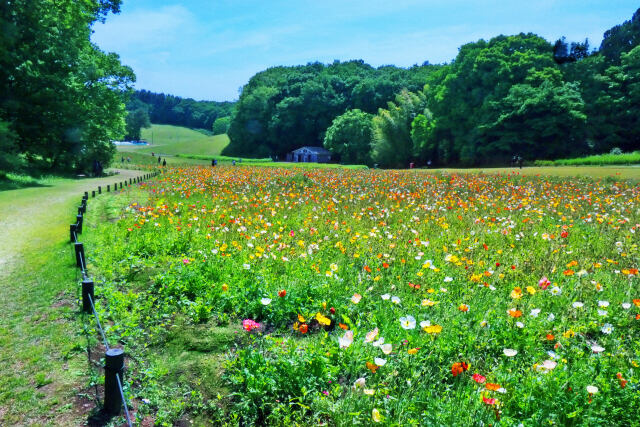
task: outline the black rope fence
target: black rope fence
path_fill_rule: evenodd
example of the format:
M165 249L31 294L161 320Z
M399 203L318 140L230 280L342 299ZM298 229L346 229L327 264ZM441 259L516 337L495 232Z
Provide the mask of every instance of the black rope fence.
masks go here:
M81 288L82 296L82 314L93 314L97 328L101 336L105 349L104 382L104 395L103 410L109 416L116 416L121 414L123 408L128 427L132 425L130 415L123 388L124 359L124 349L110 347L105 333L99 318L99 315L95 308L95 285L93 280L89 275L87 267L84 244L79 241L78 235L82 235L84 216L87 210L88 192L84 192L76 217L76 222L70 225L70 242L73 243L75 256L76 264L82 276ZM121 189L126 186L146 180L158 175L161 172L153 172L135 178L131 178L127 181L120 182L113 185L113 191L118 190L118 184ZM97 195L103 194L102 186L98 186ZM111 187L108 183L105 188L107 193L111 192ZM96 197L96 191L91 191L92 197ZM88 359L92 359L89 351L88 353Z

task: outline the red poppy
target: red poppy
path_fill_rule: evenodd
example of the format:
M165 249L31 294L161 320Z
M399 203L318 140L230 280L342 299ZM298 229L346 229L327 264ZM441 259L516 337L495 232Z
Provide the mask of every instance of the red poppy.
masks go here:
M488 405L495 405L496 401L496 399L494 398L487 398L484 396L482 396L483 402Z
M476 382L480 384L484 383L486 381L486 377L483 376L477 373L474 373L472 377L472 379Z
M299 330L302 334L306 334L308 331L308 325L306 324L301 324L299 328Z
M468 366L469 365L464 362L457 362L452 365L451 371L453 376L455 377L460 374L467 370L468 370Z
M281 297L285 297L286 295L286 290L283 289L283 290L278 291L278 296Z

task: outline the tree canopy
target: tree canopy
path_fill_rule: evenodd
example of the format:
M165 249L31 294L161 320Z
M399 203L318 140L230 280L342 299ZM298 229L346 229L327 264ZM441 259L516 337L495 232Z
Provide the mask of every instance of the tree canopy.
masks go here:
M553 44L534 34L500 35L489 40L480 40L462 45L451 64L414 66L407 69L390 66L375 68L361 61L339 62L292 67L274 67L257 74L244 86L229 125L230 142L225 154L250 156L283 155L299 146L323 144L341 158L404 168L412 161L442 165L503 164L516 153L528 160L576 156L615 149L632 150L640 148L638 50L640 42L640 8L630 20L607 31L599 49L590 51L589 41L569 42L563 37ZM372 127L369 144L361 139L368 131L369 122ZM365 113L374 115L370 121L365 119Z
M110 141L124 135L125 98L131 83L136 80L131 68L121 65L117 54L103 52L90 41L91 25L98 21L104 21L108 13L119 13L120 0L16 0L0 3L0 110L0 139L7 150L2 155L59 170L89 170L94 160L108 164L113 156L114 148Z
M230 142L223 154L251 156L277 155L283 157L292 150L305 145L319 146L323 144L327 130L335 118L349 110L358 109L366 113L375 113L404 88L415 91L421 90L426 76L439 66L416 66L406 69L390 66L375 68L360 60L345 62L336 61L328 65L317 63L293 67L274 67L257 74L244 86L233 114L229 130Z
M216 120L222 117L229 117L234 107L234 102L199 101L189 98L182 98L177 96L161 93L156 93L145 90L139 90L134 92L130 100L127 105L127 110L133 111L139 108L144 108L148 111L150 122L158 124L167 124L192 128L211 130Z

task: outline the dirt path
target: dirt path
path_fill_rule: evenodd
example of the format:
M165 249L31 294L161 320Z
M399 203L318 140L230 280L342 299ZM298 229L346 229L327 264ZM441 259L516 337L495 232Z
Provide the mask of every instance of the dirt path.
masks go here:
M26 248L37 248L44 250L53 243L49 237L52 230L59 230L60 239L65 239L68 234L69 224L73 223L75 212L67 208L71 202L76 202L79 206L82 195L85 191L97 190L99 185L105 190L107 184L112 185L142 175L140 171L120 169L113 169L119 174L112 176L101 178L77 180L64 180L51 186L37 187L6 191L0 194L0 281L10 275L13 270L13 266L20 263L20 259Z
M52 185L0 192L0 425L42 425L68 426L85 424L88 412L97 406L86 394L89 379L85 349L86 339L82 336L76 298L78 277L69 241L69 225L73 222L84 191L96 190L98 185L105 187L142 175L140 171L120 170L118 175L103 178L76 180L62 179L50 181ZM91 213L91 197L86 212Z

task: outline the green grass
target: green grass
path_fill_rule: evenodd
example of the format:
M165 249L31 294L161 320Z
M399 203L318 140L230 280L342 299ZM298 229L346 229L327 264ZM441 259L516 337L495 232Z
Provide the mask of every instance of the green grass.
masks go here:
M57 178L52 176L38 178L26 175L10 173L0 175L0 191L14 190L23 188L34 187L41 187L50 186L56 182Z
M151 156L151 153L129 152L123 151L119 151L114 155L113 166L130 169L145 169L158 167L158 156ZM205 166L210 165L210 160L205 160L179 156L169 155L162 155L160 159L166 159L168 166ZM127 157L131 158L131 162L127 162ZM125 163L121 162L123 156L125 159Z
M636 165L640 164L640 151L636 151L631 153L617 154L609 154L593 155L579 158L565 159L560 159L551 161L547 160L539 160L535 162L535 166L566 166L589 165Z
M349 169L353 170L368 169L367 165L345 165L329 163L304 163L282 162L254 162L250 164L253 166L269 167L288 168L313 169Z
M617 179L632 179L636 180L640 179L640 168L633 166L560 166L556 167L550 166L542 167L524 167L523 169L515 168L471 168L467 169L457 168L427 169L419 169L420 173L458 173L462 174L469 173L498 174L506 175L509 174L518 174L524 176L539 176L572 177L604 178Z
M234 157L218 155L211 156L201 155L178 154L176 157L192 159L201 160L205 160L209 162L213 159L217 160L219 162L227 163L231 163L233 160L238 161L241 159L242 164L270 163L273 161L269 158L258 158Z
M142 138L154 144L147 146L118 146L120 152L157 153L174 155L181 154L189 154L209 156L219 155L224 147L230 142L227 135L222 135L208 136L201 132L187 128L178 126L153 124L150 128L142 130Z
M51 177L38 180L22 176L10 176L14 182L25 184L23 188L0 191L0 229L3 233L0 248L0 286L2 290L0 301L0 415L0 425L81 425L87 418L87 412L95 406L93 402L82 396L89 392L89 380L86 341L78 311L77 296L79 276L68 240L69 225L74 218L83 192L136 175L132 172L125 172L121 176L81 180ZM93 198L89 200L88 215L92 215ZM89 408L83 407L82 403L89 403Z

